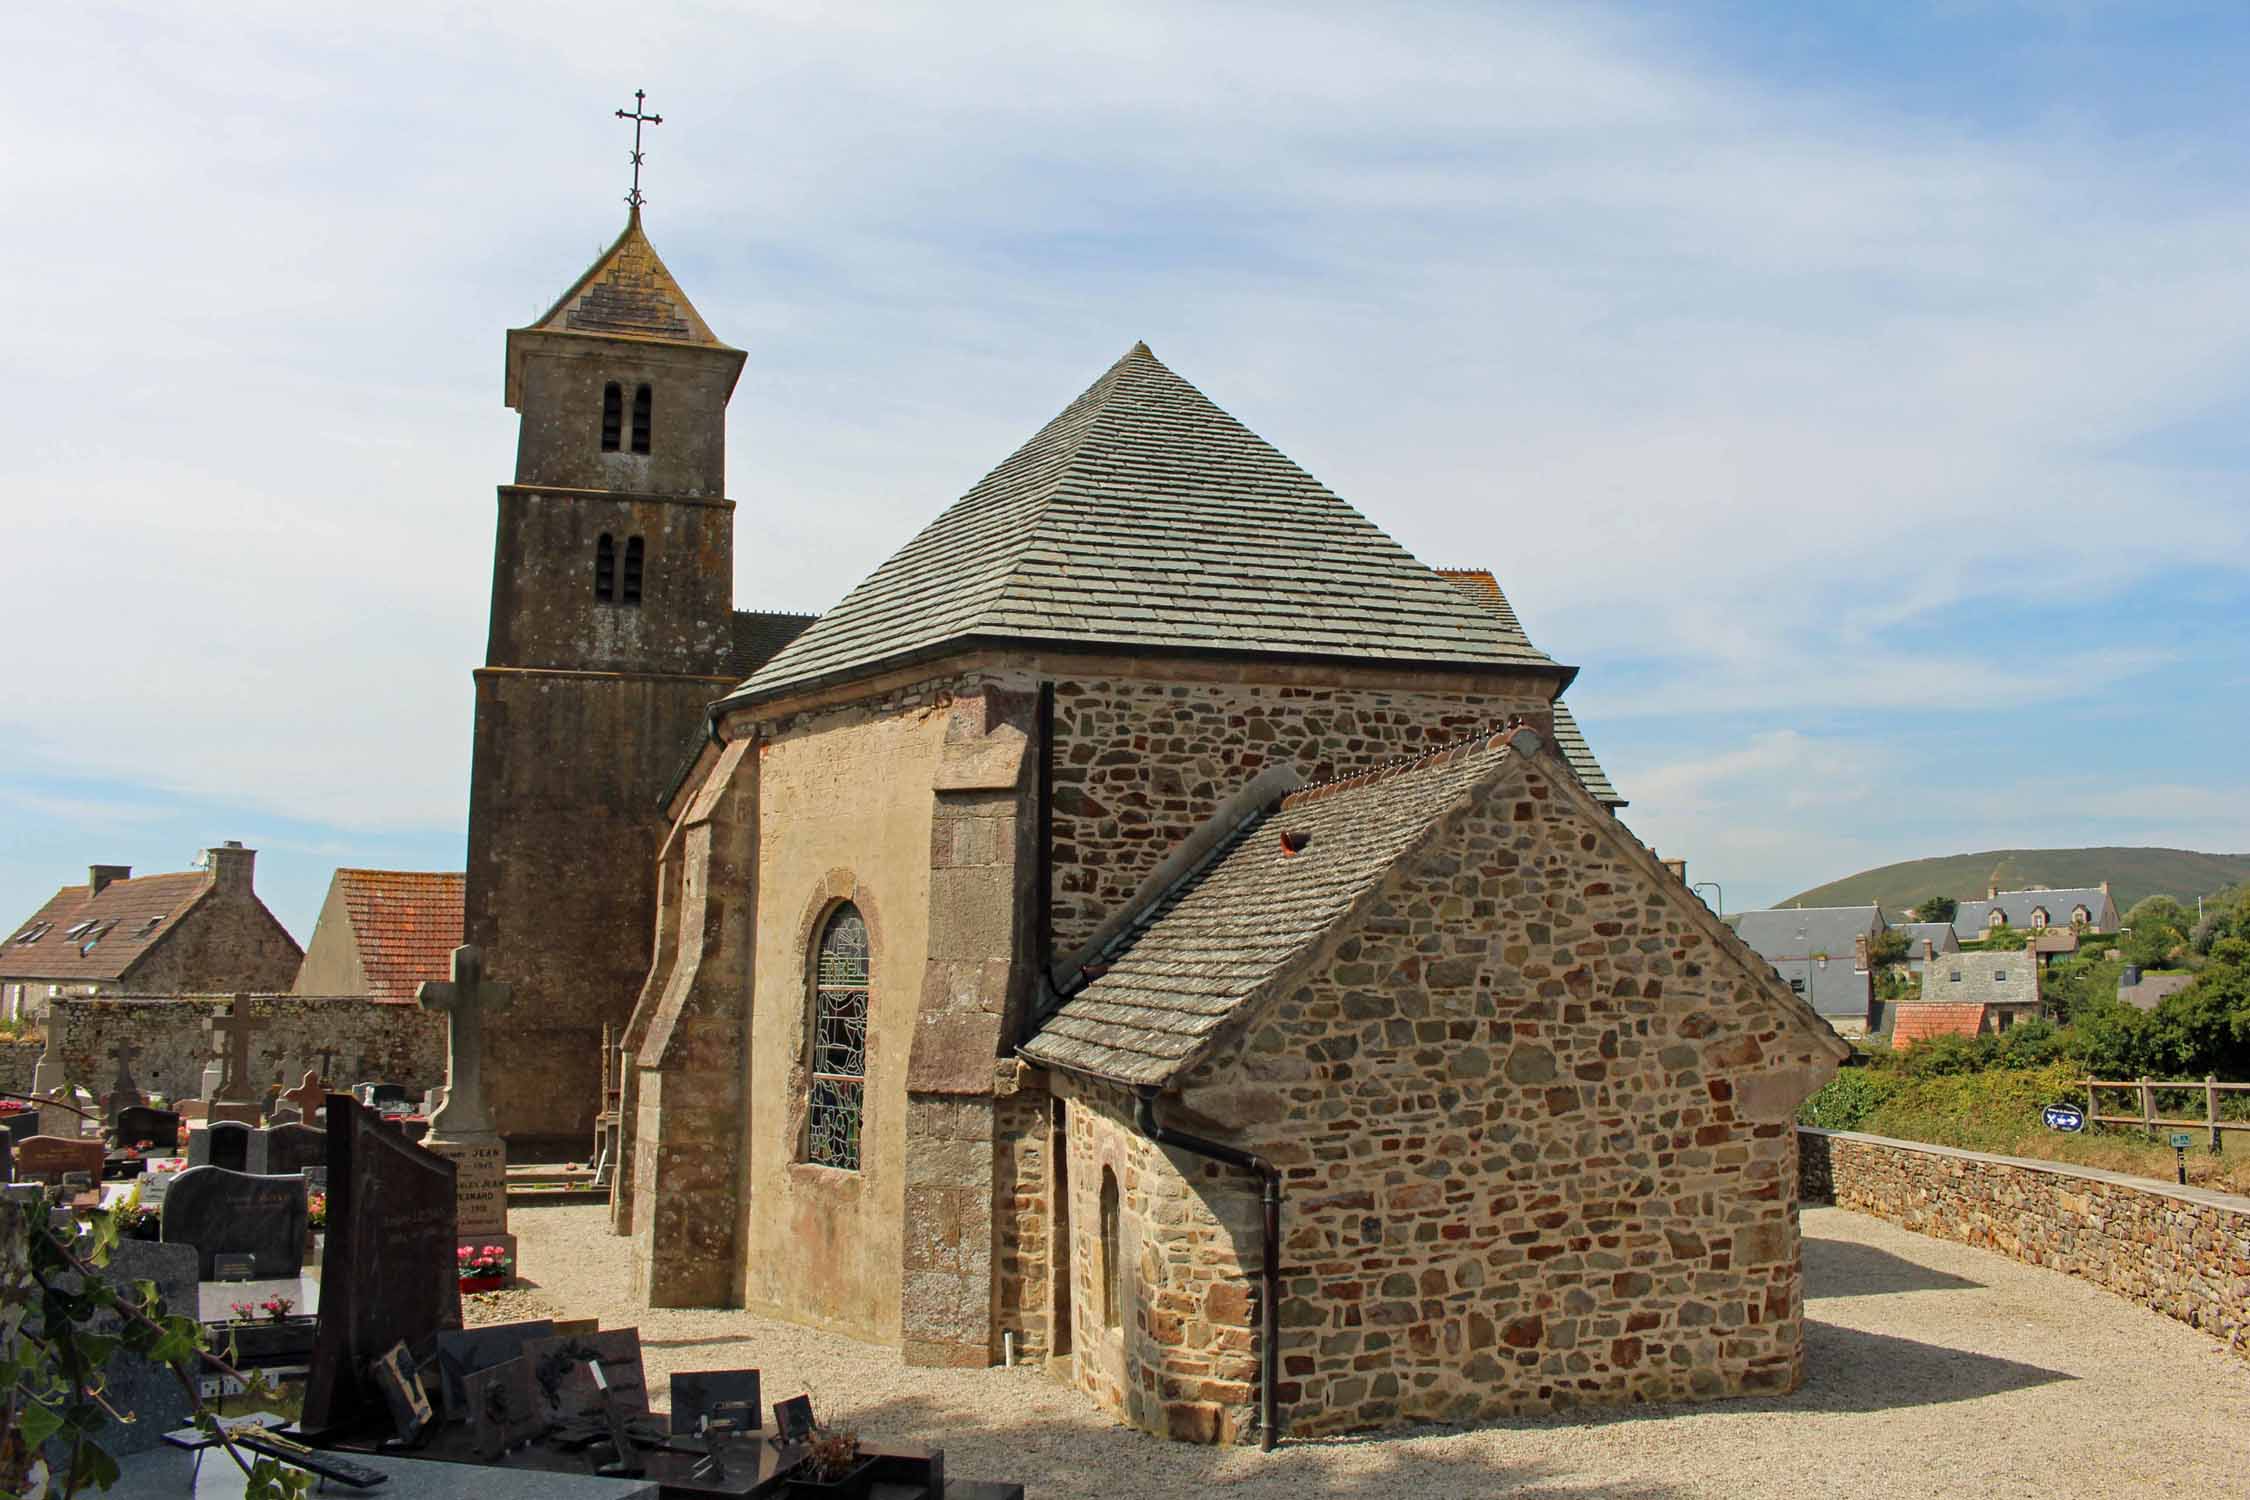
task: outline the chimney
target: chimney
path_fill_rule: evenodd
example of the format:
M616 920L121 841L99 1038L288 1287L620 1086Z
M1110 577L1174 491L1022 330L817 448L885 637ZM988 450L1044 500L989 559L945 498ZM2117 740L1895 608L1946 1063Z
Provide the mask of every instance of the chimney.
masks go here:
M98 864L89 866L89 895L97 895L110 883L130 879L131 867L127 865L109 865Z
M2100 884L2100 890L2103 895L2107 896L2111 894L2110 882L2105 878Z
M1860 933L1855 938L1855 954L1856 968L1864 973L1870 968L1870 941L1867 933Z
M1999 889L1996 880L1988 882L1987 901L1996 900L1999 893Z
M1935 955L1933 939L1925 937L1922 941L1923 958L1926 963L1934 960Z
M1682 859L1665 859L1660 862L1679 880L1684 884L1686 880L1686 861Z
M223 845L206 850L207 877L213 885L221 889L248 893L252 890L255 850L246 848L237 840L228 840Z

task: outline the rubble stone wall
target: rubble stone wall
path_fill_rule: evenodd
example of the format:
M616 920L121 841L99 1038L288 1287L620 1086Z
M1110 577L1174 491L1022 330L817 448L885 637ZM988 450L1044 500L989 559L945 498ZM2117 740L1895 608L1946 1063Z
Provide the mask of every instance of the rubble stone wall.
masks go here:
M397 1082L414 1095L444 1084L444 1017L411 1005L371 1001L363 996L332 997L272 994L250 996L250 1014L267 1024L251 1036L250 1086L257 1092L278 1079L293 1087L307 1070L319 1069L321 1048L335 1049L329 1083L342 1088L358 1082ZM129 1040L138 1050L131 1071L142 1091L179 1099L198 1097L205 1062L215 1055L207 1022L224 1011L227 997L65 997L54 1000L45 1025L67 1080L100 1098L116 1074L115 1047Z
M2100 1170L1997 1156L1861 1134L1800 1128L1800 1195L1807 1201L1828 1201L1931 1236L1957 1241L2081 1278L2226 1341L2236 1351L2250 1354L2250 1198L2150 1181Z
M1793 1389L1804 1372L1793 1109L1835 1066L1813 1029L1614 822L1576 807L1536 765L1431 836L1298 982L1188 1078L1166 1122L1256 1150L1284 1171L1280 1410L1284 1436L1309 1436L1423 1421L1470 1421L1592 1404L1708 1398ZM1071 1175L1079 1386L1138 1426L1194 1441L1243 1441L1255 1436L1259 1215L1255 1180L1198 1158L1156 1151L1132 1134L1121 1096L1073 1115ZM1131 1326L1108 1348L1086 1343L1100 1166L1113 1162L1124 1183Z

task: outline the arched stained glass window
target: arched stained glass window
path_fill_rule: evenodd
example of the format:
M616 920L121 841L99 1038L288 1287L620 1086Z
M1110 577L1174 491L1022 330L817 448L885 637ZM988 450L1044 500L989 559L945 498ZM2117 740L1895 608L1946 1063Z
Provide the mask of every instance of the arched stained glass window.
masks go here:
M870 967L868 932L863 918L854 905L845 902L830 915L821 933L816 954L806 1159L813 1163L853 1170L859 1167L865 1079Z

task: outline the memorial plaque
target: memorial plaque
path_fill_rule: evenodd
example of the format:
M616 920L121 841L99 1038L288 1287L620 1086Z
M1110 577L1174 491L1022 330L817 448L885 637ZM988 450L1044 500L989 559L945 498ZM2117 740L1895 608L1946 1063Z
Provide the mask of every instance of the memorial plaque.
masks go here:
M106 1160L106 1146L98 1139L74 1139L37 1135L21 1141L16 1148L14 1169L17 1180L58 1182L68 1173L86 1173L98 1180Z
M716 1424L732 1424L725 1430L755 1432L762 1426L760 1372L756 1369L672 1373L670 1380L670 1431L676 1434L697 1433L701 1428L702 1419L708 1414Z
M181 1117L173 1112L136 1104L119 1111L112 1129L111 1140L116 1147L142 1149L153 1155L171 1156L178 1152Z
M810 1439L815 1426L812 1404L808 1393L776 1403L774 1409L777 1442L786 1445L804 1443Z
M303 1406L303 1426L315 1432L371 1419L383 1410L381 1396L367 1381L368 1364L395 1342L417 1347L441 1329L460 1327L461 1315L456 1264L454 1165L412 1144L345 1095L329 1095L326 1107L329 1140L328 1231L322 1263L319 1329Z
M256 1133L249 1142L250 1169L270 1175L300 1173L308 1166L324 1166L326 1161L326 1131L302 1125L284 1123Z
M210 1256L210 1268L205 1280L221 1282L256 1280L256 1258L248 1253L219 1252Z
M579 1336L527 1340L523 1356L530 1364L549 1417L556 1422L583 1421L602 1423L610 1403L628 1414L646 1414L648 1407L638 1329L620 1329ZM607 1398L586 1367L596 1360L602 1364L608 1387Z
M486 1463L545 1434L550 1424L528 1359L518 1357L465 1376L467 1420L470 1428L472 1453Z
M507 1233L505 1150L497 1135L468 1141L440 1139L434 1136L425 1138L425 1148L456 1163L459 1200L457 1211L458 1232L463 1243L487 1243Z
M294 1277L301 1273L307 1228L307 1189L302 1176L260 1176L207 1165L181 1171L166 1194L160 1221L163 1242L193 1244L201 1255L203 1279L217 1279L212 1257L222 1254L250 1255L257 1278Z
M160 1208L179 1173L146 1171L137 1178L136 1182L140 1192L140 1206L144 1208Z
M390 1410L395 1434L400 1442L410 1444L418 1440L432 1420L432 1409L414 1360L406 1345L401 1341L372 1362L372 1379L383 1394Z
M435 1341L441 1376L441 1390L447 1422L463 1420L468 1414L465 1377L521 1356L526 1341L555 1338L557 1330L552 1320L542 1319L438 1332Z
M237 1121L215 1119L202 1129L190 1131L188 1158L190 1166L212 1166L238 1172L249 1172L249 1144L253 1126Z

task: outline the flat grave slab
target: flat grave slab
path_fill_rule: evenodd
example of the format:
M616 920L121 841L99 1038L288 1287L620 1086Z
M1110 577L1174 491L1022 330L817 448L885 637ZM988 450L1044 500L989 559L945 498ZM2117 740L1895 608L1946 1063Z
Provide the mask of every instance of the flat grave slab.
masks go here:
M302 1274L296 1277L268 1278L230 1282L202 1281L197 1284L197 1317L204 1323L222 1323L231 1319L231 1305L239 1303L255 1306L273 1297L286 1297L292 1301L291 1316L310 1316L318 1313L320 1284L317 1278Z

